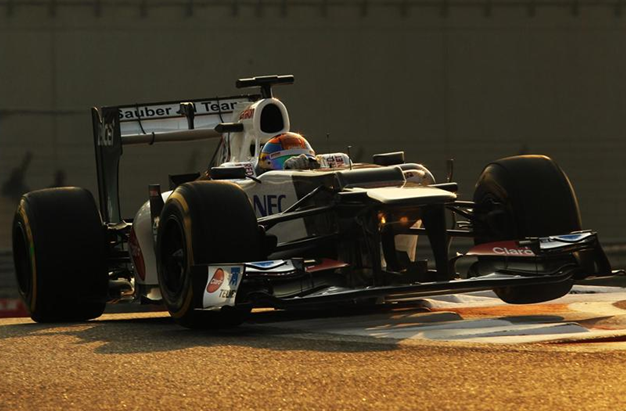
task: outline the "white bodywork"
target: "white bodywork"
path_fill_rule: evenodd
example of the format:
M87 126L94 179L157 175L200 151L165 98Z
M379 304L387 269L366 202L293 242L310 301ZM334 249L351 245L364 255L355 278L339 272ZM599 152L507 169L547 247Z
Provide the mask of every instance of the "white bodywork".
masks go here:
M274 171L265 173L258 177L261 183L249 179L243 180L232 180L246 191L257 216L261 217L282 212L297 201L297 197L292 177L296 173L301 176L306 175L319 175L319 173L308 171ZM130 250L135 270L137 284L158 285L157 269L154 243L155 241L150 212L150 202L145 202L135 216L132 230L137 240L137 246L130 242ZM306 237L306 230L303 221L297 220L278 225L269 232L276 235L280 241L288 241ZM166 201L172 191L162 193L162 199ZM144 266L144 271L140 268Z
M323 174L332 174L338 169L327 169L325 170L297 170L269 171L257 177L259 182L249 179L231 181L239 185L247 194L258 218L282 212L292 205L298 200L293 176L304 179L318 177ZM158 286L158 281L154 241L155 241L150 212L150 202L145 202L135 216L132 230L137 240L137 246L130 242L130 249L134 264L137 283L153 286ZM396 199L408 196L414 199L451 194L439 189L423 187L431 183L432 175L426 170L408 170L404 172L407 182L415 188L383 188L370 190L372 198L383 201L387 198ZM303 219L278 224L268 232L277 236L279 242L285 242L300 239L308 236ZM417 242L417 236L399 235L396 242L397 249L406 251L413 259L415 246ZM172 191L162 193L162 199L166 201ZM416 190L416 184L421 186ZM139 263L138 258L143 259Z
M283 103L274 98L260 100L251 104L238 104L233 113L232 118L244 126L244 132L230 133L227 137L230 157L224 157L222 162L252 162L255 167L260 151L261 146L275 136L282 133L289 131L290 125L288 113L286 108ZM283 121L282 127L274 129L269 133L261 127L261 120L264 109L273 110L277 108ZM254 146L254 151L249 150Z
M158 285L157 267L155 249L155 239L150 210L150 202L145 202L134 217L132 229L129 244L129 249L133 263L135 275L135 280L137 284L153 285ZM169 191L162 194L163 201L166 201L172 191ZM160 299L160 294L157 295L155 299ZM136 245L133 239L133 236L136 240Z
M262 145L274 136L290 131L290 123L287 110L283 103L273 97L251 102L239 97L225 100L194 103L195 117L195 129L188 129L188 119L176 113L177 107L173 105L151 105L120 111L122 142L126 144L136 144L166 141L181 141L199 138L224 138L218 162L223 167L244 167L249 178L232 181L240 186L247 194L257 216L262 217L282 212L299 200L294 177L301 181L353 167L349 158L345 153L318 154L318 160L322 168L318 170L291 170L269 171L257 176L257 161ZM135 216L129 240L129 250L133 262L136 284L141 285L147 298L160 300L155 250L155 229L152 225L150 203L146 201ZM278 237L279 243L305 238L308 234L303 220L280 223L268 232ZM225 279L237 276L227 266L222 273L210 272L209 283L214 276L225 276L219 288L205 294L205 308L228 303L229 285L224 285ZM420 165L413 165L411 170L403 171L405 179L410 185L427 186L435 182L429 170ZM371 197L378 200L399 201L409 192L402 189L371 192ZM397 249L406 250L413 257L417 236L397 235ZM434 189L410 190L410 198L438 196L442 194L442 190ZM218 133L214 129L219 123L237 123L243 131ZM167 201L171 191L162 194L163 202ZM226 296L217 302L212 300L218 294ZM143 117L141 121L134 121L139 114ZM231 288L236 291L237 283ZM212 285L207 284L207 291Z

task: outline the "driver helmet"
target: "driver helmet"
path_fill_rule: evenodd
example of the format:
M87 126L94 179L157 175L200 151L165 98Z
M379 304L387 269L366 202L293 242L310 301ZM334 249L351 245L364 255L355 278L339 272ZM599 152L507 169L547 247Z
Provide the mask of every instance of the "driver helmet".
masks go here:
M315 152L305 138L299 134L291 132L286 132L270 139L263 147L259 157L258 166L263 170L283 170L285 161L291 157L298 156L303 154L311 159L315 159Z

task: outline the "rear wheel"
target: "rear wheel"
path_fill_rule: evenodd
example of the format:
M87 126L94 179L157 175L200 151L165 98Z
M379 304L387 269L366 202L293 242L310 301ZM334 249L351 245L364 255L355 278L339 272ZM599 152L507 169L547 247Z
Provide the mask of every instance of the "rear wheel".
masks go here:
M250 309L238 307L224 307L219 311L201 311L203 294L208 281L208 272L192 274L192 266L198 264L223 263L239 263L263 259L261 234L256 218L247 196L240 187L232 183L212 181L198 181L180 185L169 197L161 214L158 232L157 251L159 280L162 296L171 315L180 325L190 328L217 328L235 326L244 321Z
M577 199L569 180L565 174L553 160L545 156L527 155L506 158L491 163L483 171L477 183L474 195L477 216L484 223L476 226L476 244L487 242L563 234L582 229ZM493 291L505 302L515 304L535 303L555 299L567 294L572 289L573 281L569 280L561 283L527 286L498 288Z
M33 320L40 322L82 321L99 317L104 311L108 290L108 273L106 259L106 233L93 197L89 191L73 187L67 187L33 191L23 196L17 208L12 231L14 261L19 291Z

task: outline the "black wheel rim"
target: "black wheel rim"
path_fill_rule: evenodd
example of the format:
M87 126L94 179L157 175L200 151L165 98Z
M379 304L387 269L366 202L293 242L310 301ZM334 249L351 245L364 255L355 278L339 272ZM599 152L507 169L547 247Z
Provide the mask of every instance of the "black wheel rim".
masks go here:
M165 222L165 227L163 231L161 251L162 261L161 260L162 281L165 291L173 297L177 296L182 292L187 268L187 257L185 236L179 221L172 217Z
M16 226L13 232L13 254L19 290L23 296L27 297L31 295L33 283L32 278L32 270L29 245L27 239L24 228L21 222L16 225Z
M477 238L480 238L480 242L486 242L512 239L518 235L514 214L510 204L501 198L491 193L487 193L477 204L481 211L483 217L482 224L474 229L478 233Z

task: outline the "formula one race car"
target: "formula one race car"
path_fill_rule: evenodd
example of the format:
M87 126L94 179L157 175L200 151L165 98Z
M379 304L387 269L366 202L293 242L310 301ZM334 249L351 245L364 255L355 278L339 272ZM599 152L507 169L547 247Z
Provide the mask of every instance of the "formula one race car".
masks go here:
M285 309L391 302L433 295L493 289L502 300L515 304L541 302L566 295L576 280L622 273L612 270L594 232L582 230L577 200L566 174L548 157L538 155L510 157L487 164L478 180L472 201L457 201L455 182L436 183L431 171L419 164L405 162L403 152L376 154L371 164L355 163L344 153L316 154L302 136L291 132L286 106L272 95L273 86L293 83L293 76L267 76L238 80L237 88L259 87L261 94L97 108L92 109L99 192L99 209L89 191L73 187L38 190L22 196L13 225L14 260L21 294L34 321L79 321L100 317L107 302L134 301L164 304L177 322L186 327L220 327L240 324L255 306ZM118 167L123 145L174 142L200 139L219 139L219 145L210 167L199 174L170 176L171 191L162 192L159 185L149 185L149 197L132 220L122 218L118 193ZM462 254L450 257L449 248L453 237L472 237L475 245ZM415 251L424 249L423 237L427 237L428 262ZM457 272L460 259L471 260L464 272Z

